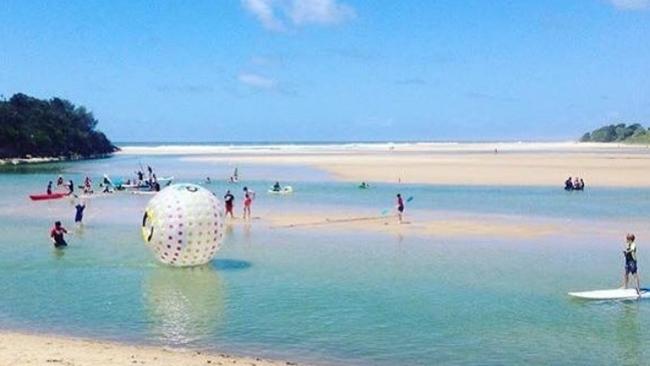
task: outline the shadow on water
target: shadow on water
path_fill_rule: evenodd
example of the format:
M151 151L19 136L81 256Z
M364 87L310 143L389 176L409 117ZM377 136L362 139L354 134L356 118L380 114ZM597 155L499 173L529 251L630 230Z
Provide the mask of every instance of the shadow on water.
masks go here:
M223 322L225 293L223 284L215 270L209 266L204 266L184 268L176 268L165 266L160 266L155 269L144 278L142 286L143 290L143 301L149 321L150 332L163 343L172 346L183 346L205 339L214 333Z
M250 262L246 261L231 259L217 259L212 261L209 265L209 267L213 268L220 271L231 271L244 270L249 268L253 265Z

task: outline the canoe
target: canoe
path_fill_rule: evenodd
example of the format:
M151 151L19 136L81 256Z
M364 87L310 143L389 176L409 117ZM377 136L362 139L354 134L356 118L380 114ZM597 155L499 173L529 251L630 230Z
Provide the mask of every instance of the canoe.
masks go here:
M59 199L63 198L69 195L69 193L53 193L49 194L41 194L29 195L29 198L34 201L48 200Z

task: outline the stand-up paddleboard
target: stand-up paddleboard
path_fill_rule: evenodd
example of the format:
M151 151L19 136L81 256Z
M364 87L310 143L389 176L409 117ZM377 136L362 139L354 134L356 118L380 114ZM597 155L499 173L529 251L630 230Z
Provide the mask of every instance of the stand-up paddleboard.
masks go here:
M644 288L640 289L640 297L635 288L630 288L624 289L620 288L618 289L611 289L590 291L578 292L569 292L568 295L572 297L587 300L635 300L641 298L643 299L650 298L650 289Z
M129 191L129 193L136 195L154 195L159 192L155 191L141 191L135 190L137 191Z
M58 199L63 198L69 195L69 193L53 193L49 194L43 194L29 195L29 198L34 201L47 200Z
M294 193L293 192L293 188L290 186L285 186L280 189L282 190L273 190L273 188L269 189L268 192L270 194L277 194L281 195Z

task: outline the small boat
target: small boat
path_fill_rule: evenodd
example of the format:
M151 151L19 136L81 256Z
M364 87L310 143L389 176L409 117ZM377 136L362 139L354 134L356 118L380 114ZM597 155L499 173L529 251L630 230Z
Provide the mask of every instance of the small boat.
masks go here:
M29 195L29 198L34 201L50 200L63 198L69 195L71 193L62 193L58 192L58 193L45 194L41 194Z

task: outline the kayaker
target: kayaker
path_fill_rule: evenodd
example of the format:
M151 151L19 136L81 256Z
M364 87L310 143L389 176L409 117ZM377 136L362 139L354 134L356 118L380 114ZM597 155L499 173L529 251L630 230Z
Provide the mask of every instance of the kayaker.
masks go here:
M234 197L231 193L229 189L224 196L225 208L225 212L226 216L230 215L231 218L234 218L233 210L234 202Z
M397 197L397 201L396 206L398 213L398 223L401 224L402 224L403 220L403 213L405 208L403 199L402 198L401 194L398 193L396 197Z
M85 202L83 205L80 201L75 207L76 211L75 216L75 223L81 224L83 219L83 213L86 207Z
M51 195L52 193L52 188L53 182L51 181L49 181L47 188L47 195Z
M92 186L92 181L87 175L84 180L84 193L89 194L93 193Z
M67 244L64 238L64 234L69 232L62 226L60 221L56 221L53 228L51 229L50 234L54 247L58 249L63 248L67 246Z
M629 278L631 274L634 277L635 281L635 288L638 294L640 294L640 282L637 265L637 247L635 241L635 235L630 233L631 234L627 234L625 246L623 252L625 260L625 271L623 284L623 288L628 288Z

